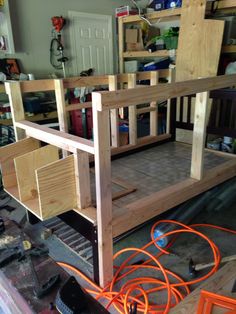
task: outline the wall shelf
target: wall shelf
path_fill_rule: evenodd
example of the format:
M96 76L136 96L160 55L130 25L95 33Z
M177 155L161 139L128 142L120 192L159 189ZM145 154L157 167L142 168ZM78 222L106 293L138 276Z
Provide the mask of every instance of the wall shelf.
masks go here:
M226 46L223 46L222 49L222 53L236 53L236 45L230 45Z

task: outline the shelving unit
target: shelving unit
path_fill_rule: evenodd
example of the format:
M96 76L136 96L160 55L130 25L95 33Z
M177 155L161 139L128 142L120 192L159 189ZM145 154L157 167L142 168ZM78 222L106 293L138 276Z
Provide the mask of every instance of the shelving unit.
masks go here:
M5 40L6 48L7 49L0 49L0 51L4 52L5 53L11 53L11 54L15 53L15 51L13 35L11 23L10 9L9 4L9 0L4 0L4 5L0 7L0 36L3 36Z
M161 50L151 53L147 51L125 51L125 38L124 33L125 29L125 25L130 24L135 24L140 23L144 20L138 15L130 15L132 16L120 17L118 20L118 25L119 47L119 67L120 73L124 73L124 60L130 58L148 58L165 57L169 56L168 50ZM162 18L164 22L176 20L180 18L181 12L181 8L177 8L175 9L171 9L159 11L144 15L146 16L144 17L153 22L157 21Z

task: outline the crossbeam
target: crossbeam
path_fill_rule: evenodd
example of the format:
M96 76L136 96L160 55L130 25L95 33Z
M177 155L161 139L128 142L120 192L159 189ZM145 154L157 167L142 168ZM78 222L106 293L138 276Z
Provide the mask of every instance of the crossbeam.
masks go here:
M52 129L45 126L39 125L25 120L15 123L16 127L20 128L26 131L27 135L34 138L47 143L58 147L62 149L73 153L77 153L77 150L81 150L89 153L94 155L94 146L93 142L86 139L63 132Z

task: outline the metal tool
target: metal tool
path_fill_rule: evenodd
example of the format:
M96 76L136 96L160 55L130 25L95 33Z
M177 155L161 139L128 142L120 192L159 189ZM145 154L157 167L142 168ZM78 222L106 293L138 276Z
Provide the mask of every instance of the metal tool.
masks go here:
M129 314L137 314L138 313L137 310L137 304L135 301L135 303L130 305Z
M4 233L5 229L5 226L4 221L0 216L0 235Z
M33 280L35 284L34 291L35 296L40 299L41 298L48 294L59 282L60 280L60 275L58 274L54 276L53 276L43 284L42 285L40 284L38 276L35 270L34 265L32 259L32 257L29 253L28 258L28 260L30 267Z

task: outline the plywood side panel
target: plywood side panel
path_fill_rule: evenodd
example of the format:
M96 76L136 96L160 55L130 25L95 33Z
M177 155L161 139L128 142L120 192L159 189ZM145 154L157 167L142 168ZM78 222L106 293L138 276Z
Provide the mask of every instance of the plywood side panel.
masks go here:
M3 181L4 188L9 188L17 185L16 172L15 174L14 158L35 150L39 148L40 147L40 143L36 139L30 138L26 138L28 139L21 140L18 142L0 148L0 160L2 173Z
M14 160L19 193L21 203L28 200L33 199L38 197L37 186L35 174L35 170L55 161L59 159L59 152L58 148L50 145L43 147L27 154L23 155L19 157Z
M180 30L178 48L176 67L176 81L181 81L199 78L200 77L216 76L221 49L224 26L224 21L204 20L207 0L185 0L182 7L181 14Z
M74 208L77 206L76 187L74 170L74 156L72 155L65 158L55 162L49 165L36 170L36 178L38 187L39 199L41 210L41 216L45 219L50 218Z

